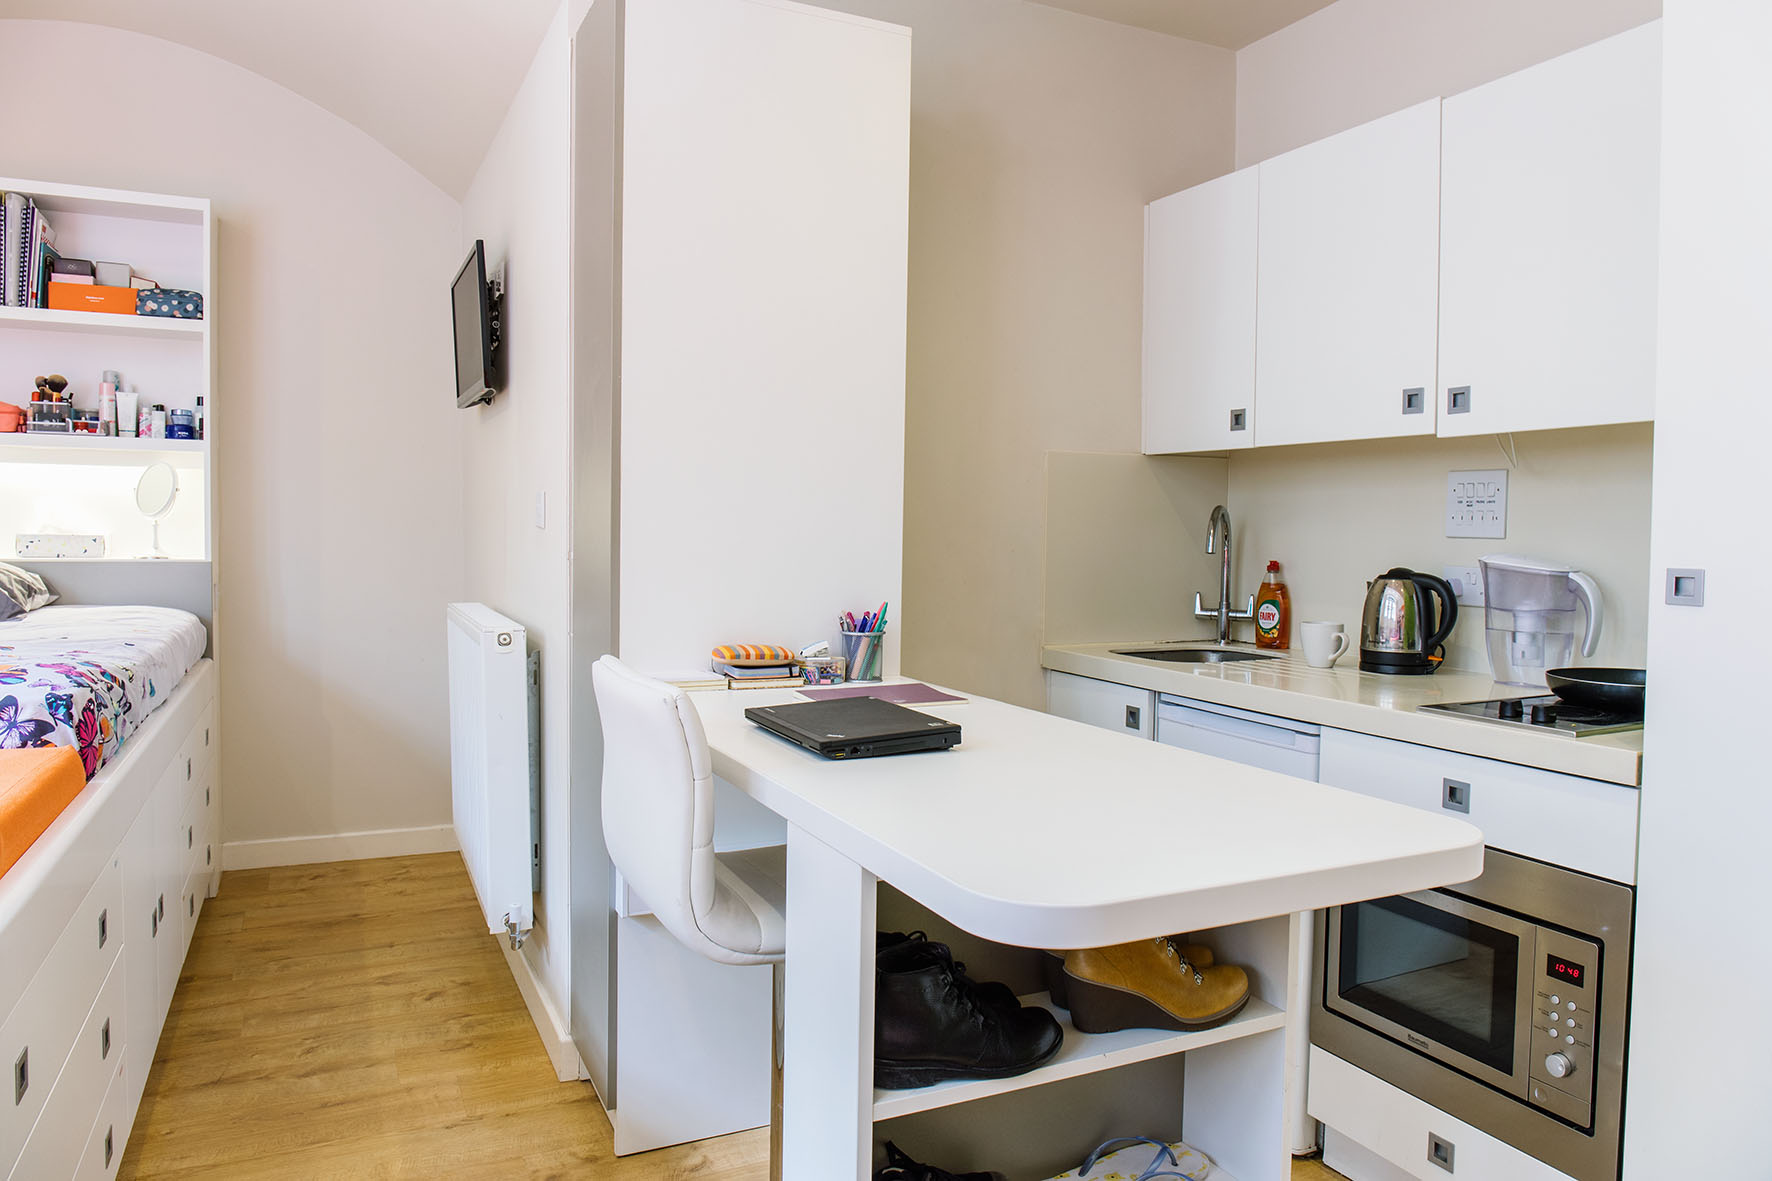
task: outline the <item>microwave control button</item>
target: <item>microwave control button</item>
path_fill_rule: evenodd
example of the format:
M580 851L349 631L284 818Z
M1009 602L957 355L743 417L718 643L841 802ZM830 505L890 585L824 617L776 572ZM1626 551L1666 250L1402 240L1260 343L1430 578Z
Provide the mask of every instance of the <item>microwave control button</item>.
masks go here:
M1574 1012L1577 1007L1576 1002L1572 1001L1568 1001L1566 1006L1568 1011Z
M1567 1044L1574 1045L1576 1040L1573 1035L1570 1035L1565 1038Z
M1576 1021L1574 1017L1569 1017L1566 1022L1567 1027L1573 1029L1576 1025Z
M1550 1003L1553 1007L1561 1004L1561 997L1553 993L1550 997Z
M1547 1073L1553 1078L1560 1079L1566 1077L1575 1072L1575 1064L1569 1056L1561 1052L1554 1052L1546 1057L1544 1065Z

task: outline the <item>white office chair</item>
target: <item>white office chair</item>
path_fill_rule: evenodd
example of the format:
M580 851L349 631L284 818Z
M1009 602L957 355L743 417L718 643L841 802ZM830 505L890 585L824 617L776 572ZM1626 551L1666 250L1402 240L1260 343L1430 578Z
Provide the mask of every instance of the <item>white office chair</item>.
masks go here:
M774 966L774 1040L771 1130L771 1172L780 1177L782 963L785 952L786 869L784 847L715 854L712 759L698 712L682 689L638 674L610 654L602 656L592 670L604 742L602 801L603 832L612 862L666 930L685 947L721 964Z

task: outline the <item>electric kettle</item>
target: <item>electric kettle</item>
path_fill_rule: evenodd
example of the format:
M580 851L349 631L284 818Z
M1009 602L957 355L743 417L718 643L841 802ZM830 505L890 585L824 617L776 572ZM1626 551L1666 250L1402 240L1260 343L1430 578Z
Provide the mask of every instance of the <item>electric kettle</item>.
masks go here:
M1430 674L1437 668L1439 657L1435 655L1451 632L1457 617L1457 603L1450 585L1439 577L1398 567L1392 569L1367 584L1367 593L1362 614L1360 670L1388 674ZM1438 610L1431 600L1439 598Z

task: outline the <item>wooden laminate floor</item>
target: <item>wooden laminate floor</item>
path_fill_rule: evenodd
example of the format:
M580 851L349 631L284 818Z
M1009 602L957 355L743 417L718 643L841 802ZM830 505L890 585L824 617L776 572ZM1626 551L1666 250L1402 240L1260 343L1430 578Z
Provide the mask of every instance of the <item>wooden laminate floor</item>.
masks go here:
M558 1082L494 939L485 934L475 898L458 855L442 854L228 873L200 919L120 1170L121 1181L140 1179L505 1178L582 1178L615 1181L760 1181L768 1176L766 1130L616 1160L611 1153L611 1127L589 1084ZM1293 1181L1333 1181L1339 1176L1313 1161L1294 1165Z

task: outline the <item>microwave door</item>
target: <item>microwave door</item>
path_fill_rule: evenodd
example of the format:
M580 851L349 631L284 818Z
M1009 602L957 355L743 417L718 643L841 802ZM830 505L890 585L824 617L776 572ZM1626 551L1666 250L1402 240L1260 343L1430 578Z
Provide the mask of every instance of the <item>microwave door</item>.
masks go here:
M1329 913L1324 1007L1519 1098L1526 1098L1537 926L1436 890L1342 906Z

